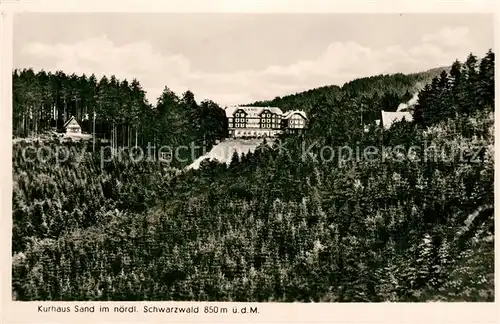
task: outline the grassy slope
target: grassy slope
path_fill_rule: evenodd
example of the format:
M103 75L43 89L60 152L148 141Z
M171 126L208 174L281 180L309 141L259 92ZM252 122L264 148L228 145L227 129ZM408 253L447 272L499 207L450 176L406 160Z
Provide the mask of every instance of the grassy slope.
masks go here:
M211 161L217 161L221 163L229 164L235 151L241 156L241 154L247 154L250 152L254 152L255 150L263 141L262 139L226 139L213 147L210 151L195 160L192 164L187 167L187 169L199 169L201 162L207 159Z

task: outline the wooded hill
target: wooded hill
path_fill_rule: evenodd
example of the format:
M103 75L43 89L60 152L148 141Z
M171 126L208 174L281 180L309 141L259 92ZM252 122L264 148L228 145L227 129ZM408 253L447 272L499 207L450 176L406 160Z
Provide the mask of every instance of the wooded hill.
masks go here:
M424 72L409 74L395 73L397 74L385 74L355 79L346 83L342 86L325 86L269 100L259 101L247 105L250 106L274 106L282 108L284 110L292 110L296 109L303 110L309 114L313 111L318 102L332 102L341 94L346 94L358 100L363 109L363 120L368 123L381 117L379 115L381 110L390 111L395 111L400 103L407 101L426 84L430 82L434 77L438 76L444 71L449 71L449 67L442 67L429 70Z
M311 102L310 126L303 135L283 138L284 151L265 145L240 160L235 156L229 166L205 161L199 170L181 172L154 161L111 161L102 166L98 155L88 155L79 165L73 160L58 164L24 160L21 153L24 143L15 144L13 154L13 295L15 300L177 300L234 301L490 301L494 300L494 162L493 158L494 54L490 51L480 60L472 54L463 62L454 62L450 74L442 73L420 92L414 123L400 122L386 131L374 126L365 132L359 120L360 105L365 93L339 90L338 95ZM361 148L421 147L414 155L401 158L402 151L392 150L373 159L347 159L345 153L330 159L320 158L323 145ZM66 145L76 147L83 144L39 143L46 146ZM304 158L303 147L312 147ZM369 80L363 87L370 94ZM425 147L435 147L436 151L426 152Z

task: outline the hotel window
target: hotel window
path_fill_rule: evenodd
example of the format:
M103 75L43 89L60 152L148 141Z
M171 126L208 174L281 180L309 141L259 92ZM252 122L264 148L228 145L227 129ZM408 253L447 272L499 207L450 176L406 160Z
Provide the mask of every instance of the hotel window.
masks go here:
M240 128L240 124L238 122L236 125L237 128Z
M270 123L270 119L267 119L267 123Z
M236 113L235 116L238 117L239 117L239 113Z

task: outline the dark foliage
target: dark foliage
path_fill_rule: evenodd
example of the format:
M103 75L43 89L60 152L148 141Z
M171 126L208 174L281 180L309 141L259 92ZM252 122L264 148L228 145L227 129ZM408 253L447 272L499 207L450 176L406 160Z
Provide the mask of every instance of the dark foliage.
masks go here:
M29 163L19 157L23 143L14 145L14 210L13 293L17 300L141 300L284 301L492 301L494 292L493 147L493 54L489 52L476 69L471 57L464 74L461 67L460 83L445 82L450 74L457 81L456 67L434 79L419 95L417 122L400 122L385 131L373 125L366 130L360 116L361 107L380 102L374 96L396 102L395 92L402 102L409 99L418 79L406 79L403 75L375 77L352 82L343 87L310 91L320 96L297 95L280 99L284 108L294 107L302 100L309 100L310 127L300 136L282 138L282 149L265 145L239 159L235 155L229 166L212 162L203 163L199 170L177 172L158 162L115 161L101 168L95 156L88 153L76 168L71 162L53 167L39 162ZM166 90L156 109L176 111L178 105L195 106L190 93L179 99ZM173 140L183 141L182 124L198 118L188 114L182 119L167 119ZM362 151L369 146L387 150L373 158L366 158ZM217 118L207 118L205 126L216 135L220 126ZM391 82L405 90L383 90ZM335 149L335 157L331 158L325 144ZM410 147L414 148L414 155L404 155ZM468 104L453 98L467 98ZM359 147L362 156L355 156ZM399 144L404 150L394 150Z

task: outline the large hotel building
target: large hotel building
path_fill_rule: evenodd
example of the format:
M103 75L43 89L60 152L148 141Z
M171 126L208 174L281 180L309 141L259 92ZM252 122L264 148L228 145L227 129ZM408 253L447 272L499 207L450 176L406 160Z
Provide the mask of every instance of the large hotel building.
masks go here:
M237 106L226 107L225 111L228 123L229 137L273 137L281 133L298 133L306 127L307 117L303 111L296 110L283 113L281 109L276 107L259 107Z

